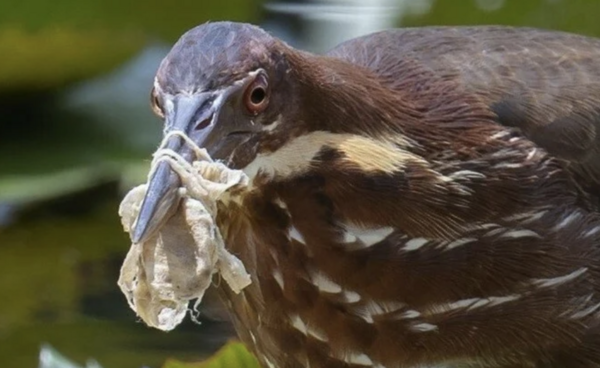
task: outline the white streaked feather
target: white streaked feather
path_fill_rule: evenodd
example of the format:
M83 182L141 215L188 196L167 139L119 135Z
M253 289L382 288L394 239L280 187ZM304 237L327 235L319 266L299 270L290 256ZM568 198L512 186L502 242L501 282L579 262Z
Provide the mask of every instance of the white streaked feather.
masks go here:
M358 353L349 351L350 352L347 352L343 355L338 357L338 359L340 359L349 364L359 365L364 366L372 366L373 362L366 354L362 353Z
M406 251L412 251L420 249L422 246L426 245L429 241L428 239L419 237L421 238L416 238L408 240L404 245L402 249Z
M282 290L284 289L284 282L282 274L280 270L278 269L274 269L272 273L273 276L275 280Z
M289 236L290 238L295 240L302 244L306 245L305 239L304 239L303 235L299 232L295 226L292 226L289 230Z
M356 292L347 290L344 290L343 294L342 294L344 298L346 303L355 303L361 300L361 299L360 295Z
M566 275L556 277L552 278L544 278L534 279L530 282L534 285L541 288L546 287L551 287L558 286L571 281L577 278L587 272L587 267L582 267Z
M375 317L394 312L402 309L406 307L406 303L396 302L377 302L370 299L361 305L357 306L353 309L353 312L364 320L369 323L373 323Z
M429 323L420 322L422 323L416 323L409 326L410 329L415 332L428 332L437 330L438 328L437 326Z
M388 236L393 233L394 229L390 227L377 228L373 229L367 228L362 228L358 226L347 224L343 226L344 230L343 241L347 243L354 242L358 240L363 243L365 247L369 247L384 240Z
M451 249L464 245L474 242L478 240L477 238L467 237L465 238L460 238L453 241L445 245L445 249Z
M553 228L554 231L558 231L562 229L570 224L577 219L582 216L582 214L578 212L574 212L572 213L566 217Z
M501 238L513 238L513 239L526 237L530 237L541 238L541 236L537 233L531 230L525 229L520 229L518 230L510 230L501 235Z
M317 271L309 271L310 280L321 292L330 293L334 294L342 292L342 287L321 272Z
M436 304L427 308L428 310L427 314L433 315L464 308L471 310L472 309L495 306L508 302L520 299L521 295L517 294L511 294L504 296L492 296L485 298L471 298L463 299L452 302Z

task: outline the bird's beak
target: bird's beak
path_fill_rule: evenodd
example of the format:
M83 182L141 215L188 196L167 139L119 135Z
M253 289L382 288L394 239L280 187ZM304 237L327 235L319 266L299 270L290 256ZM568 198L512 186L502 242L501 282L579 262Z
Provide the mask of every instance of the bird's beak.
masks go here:
M202 147L207 143L207 139L214 135L215 120L222 103L224 95L214 92L208 92L189 95L177 95L171 100L173 104L167 104L165 110L165 137L169 132L180 131L191 138L198 146ZM139 214L130 237L134 243L142 242L154 233L176 210L179 204L178 190L181 186L181 181L179 177L171 168L168 162L162 161L154 168L150 178L146 194L141 206ZM163 144L162 148L171 150L182 156L186 161L190 162L194 160L194 152L182 138L176 135L171 135Z

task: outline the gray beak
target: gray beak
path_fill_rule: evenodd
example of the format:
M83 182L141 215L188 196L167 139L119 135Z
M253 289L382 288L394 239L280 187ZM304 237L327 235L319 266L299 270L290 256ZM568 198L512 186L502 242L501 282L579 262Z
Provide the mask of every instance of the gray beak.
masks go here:
M156 168L151 176L145 197L131 235L132 243L138 243L142 242L152 235L178 208L180 201L178 190L181 186L181 181L178 175L173 171L168 163L163 161ZM177 95L172 100L172 108L165 112L165 135L173 131L180 131L187 135L201 147L205 144L207 138L214 129L217 112L220 106L215 106L215 102L218 95L212 92L207 92L191 95ZM186 161L191 162L195 157L192 149L178 136L174 135L170 137L163 148L171 149L181 155Z

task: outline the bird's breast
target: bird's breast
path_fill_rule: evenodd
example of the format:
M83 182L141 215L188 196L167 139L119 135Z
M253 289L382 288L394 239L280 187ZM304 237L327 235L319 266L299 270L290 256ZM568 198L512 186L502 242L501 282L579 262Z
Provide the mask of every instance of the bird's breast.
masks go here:
M434 332L437 327L420 319L419 314L403 301L394 298L380 299L371 293L382 281L377 274L365 269L369 248L391 236L395 229L387 227L367 229L343 223L334 213L333 204L325 197L316 193L304 193L301 185L292 194L270 199L248 198L244 203L245 215L228 216L226 243L243 262L252 275L253 284L240 295L227 294L238 332L244 341L252 347L267 367L353 367L378 366L373 359L379 362L392 362L396 357L385 355L386 336L380 334L379 326L393 314L398 328L387 325L394 333L411 332L421 333ZM371 259L369 268L387 267L385 257ZM369 272L357 278L358 273Z
M267 367L414 367L430 364L479 362L485 367L495 367L506 351L513 351L512 359L519 362L528 361L530 349L543 349L525 331L551 335L568 342L582 332L582 322L592 318L600 302L592 293L599 276L590 263L599 255L588 253L585 243L599 240L600 231L581 232L578 225L588 214L575 208L532 207L525 211L492 221L468 224L459 235L446 239L424 236L410 236L398 227L369 225L349 221L341 210L342 206L323 191L323 183L314 178L295 182L293 186L254 193L219 210L219 223L228 249L240 258L252 276L252 284L238 295L222 288L239 335ZM576 244L567 249L560 245L568 242Z

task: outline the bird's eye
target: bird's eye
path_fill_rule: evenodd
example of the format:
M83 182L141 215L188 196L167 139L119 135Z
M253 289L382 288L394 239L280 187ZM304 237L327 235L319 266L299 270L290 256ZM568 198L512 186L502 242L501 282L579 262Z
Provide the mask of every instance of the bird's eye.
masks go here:
M251 114L256 115L265 110L268 104L269 100L269 95L268 82L266 77L264 74L260 73L248 87L245 93L244 100L247 109Z
M164 112L162 106L162 104L157 94L155 89L153 88L151 92L150 102L152 110L156 115L162 119L164 119Z

